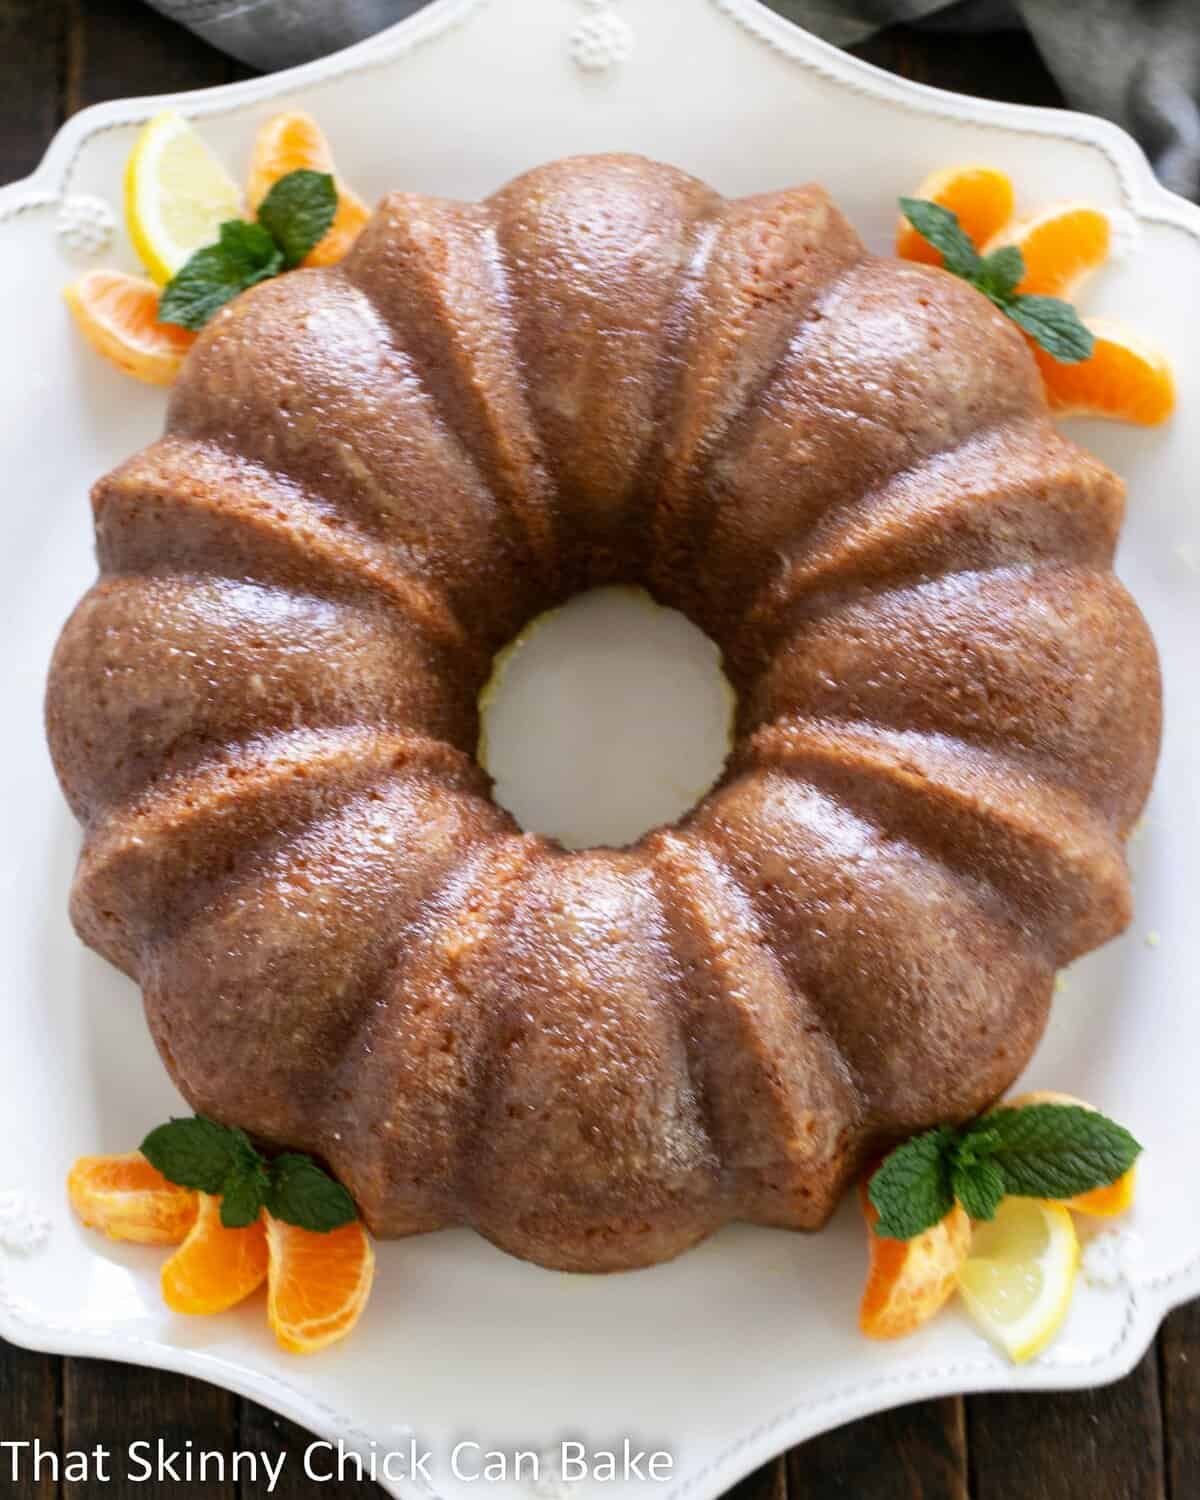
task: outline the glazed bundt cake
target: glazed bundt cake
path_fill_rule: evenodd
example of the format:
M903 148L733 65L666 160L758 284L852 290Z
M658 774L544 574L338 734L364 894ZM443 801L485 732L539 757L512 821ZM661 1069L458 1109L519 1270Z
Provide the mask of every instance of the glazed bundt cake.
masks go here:
M479 205L397 193L385 200L347 261L260 284L220 313L198 341L172 394L166 436L100 481L93 494L101 576L66 626L50 673L47 725L58 776L86 832L71 908L82 938L140 982L161 1056L194 1109L328 1161L382 1236L468 1223L512 1253L555 1267L603 1271L662 1261L734 1218L801 1229L820 1227L868 1151L936 1122L972 1116L1011 1084L1040 1038L1057 968L1120 931L1130 915L1123 841L1146 795L1158 750L1160 695L1154 644L1110 567L1123 507L1119 481L1050 426L1034 362L1015 326L961 279L869 255L824 192L813 186L728 202L691 176L635 157L562 160L524 175ZM475 760L478 697L495 653L533 616L581 589L617 581L642 584L717 640L738 698L737 739L718 785L686 818L627 847L569 852L514 825Z

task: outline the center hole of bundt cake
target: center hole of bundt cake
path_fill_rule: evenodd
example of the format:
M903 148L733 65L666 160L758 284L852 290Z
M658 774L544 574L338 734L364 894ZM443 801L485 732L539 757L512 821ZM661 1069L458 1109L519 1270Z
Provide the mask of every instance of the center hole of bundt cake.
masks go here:
M673 822L698 801L719 776L730 744L735 698L714 643L681 613L661 606L639 587L604 587L587 592L533 620L495 659L492 677L481 695L479 761L495 780L494 796L527 831L553 836L569 848L627 845L658 824Z

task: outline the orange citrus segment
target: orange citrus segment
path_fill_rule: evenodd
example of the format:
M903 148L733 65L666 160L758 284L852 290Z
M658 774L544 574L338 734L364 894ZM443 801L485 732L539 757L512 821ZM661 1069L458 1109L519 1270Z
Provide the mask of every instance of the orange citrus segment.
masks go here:
M980 247L1000 231L1012 216L1014 205L1014 194L1011 182L1005 174L987 166L968 164L939 170L927 177L911 196L934 202L955 213L961 227L976 246ZM942 265L942 255L901 216L896 229L895 254L901 258L936 265Z
M348 1335L359 1320L368 1298L374 1277L375 1259L371 1241L358 1221L326 1233L308 1231L267 1216L267 1236L270 1254L268 1318L281 1347L292 1353L313 1353Z
M370 216L370 209L336 174L332 153L325 136L315 121L306 113L295 111L275 115L260 128L254 146L246 197L255 210L274 182L290 172L303 169L334 174L338 197L337 211L330 229L302 263L306 266L330 265L344 257Z
M988 253L1003 246L1014 245L1021 249L1025 263L1025 274L1017 289L1020 293L1046 295L1071 300L1088 275L1099 267L1108 257L1111 239L1110 221L1103 212L1086 204L1068 203L1052 204L1032 217L1007 226L989 240L984 249Z
M167 1181L139 1151L126 1154L82 1157L75 1162L67 1178L68 1196L73 1210L86 1226L100 1230L113 1239L148 1244L177 1245L185 1239L197 1219L197 1193Z
M863 1183L860 1187L860 1200L868 1228L870 1259L868 1277L860 1309L860 1327L867 1336L877 1339L892 1339L912 1333L936 1314L955 1291L957 1273L968 1255L971 1239L971 1221L958 1203L942 1221L907 1242L880 1237L873 1229L879 1217Z
M181 1246L162 1268L161 1283L164 1300L175 1313L208 1314L221 1312L244 1300L266 1279L268 1266L266 1230L261 1220L243 1229L225 1229L220 1220L220 1198L201 1193L196 1223Z
M1119 325L1103 319L1085 319L1095 338L1094 352L1088 359L1071 365L1058 362L1035 345L1030 345L1042 374L1050 407L1057 413L1086 415L1126 421L1147 426L1159 425L1169 416L1175 405L1175 388L1171 369L1162 354Z
M1077 1196L1066 1201L1066 1207L1097 1217L1115 1217L1125 1212L1132 1206L1136 1191L1136 1165L1114 1183Z
M1133 1205L1136 1188L1136 1164L1113 1183L1062 1201L1067 1208L1099 1217L1113 1217L1125 1212ZM1073 1105L1092 1111L1095 1107L1083 1100L1065 1093L1053 1091L1032 1091L1003 1102L1006 1107L1017 1108L1038 1104Z
M174 381L186 352L195 341L196 334L179 326L158 322L159 288L148 280L117 271L91 270L65 289L64 295L81 331L98 352L129 375L148 383L167 386Z

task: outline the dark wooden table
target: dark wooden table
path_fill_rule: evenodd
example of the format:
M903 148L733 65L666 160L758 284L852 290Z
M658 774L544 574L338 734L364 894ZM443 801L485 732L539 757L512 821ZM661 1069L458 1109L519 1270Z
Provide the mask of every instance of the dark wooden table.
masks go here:
M955 1398L918 1404L847 1426L793 1450L744 1481L734 1493L738 1500L1030 1500L1200 1500L1200 1305L1199 1301L1168 1318L1155 1346L1131 1375L1114 1386L1084 1394ZM0 183L30 171L64 118L80 107L114 97L217 85L247 72L132 0L0 0ZM297 1460L304 1434L250 1402L198 1381L109 1363L29 1353L0 1343L0 1440L34 1439L60 1451L161 1436L176 1444L190 1438L197 1449L288 1448L293 1454L277 1494L283 1500L365 1493L371 1486L313 1486L304 1480ZM1017 33L975 41L899 27L859 49L870 61L921 81L981 95L1053 106L1063 102L1031 44ZM110 1485L62 1484L61 1495L114 1500L234 1500L235 1485L134 1484L114 1479ZM0 1484L18 1500L48 1500L60 1492L53 1482L9 1484L7 1466L0 1462Z

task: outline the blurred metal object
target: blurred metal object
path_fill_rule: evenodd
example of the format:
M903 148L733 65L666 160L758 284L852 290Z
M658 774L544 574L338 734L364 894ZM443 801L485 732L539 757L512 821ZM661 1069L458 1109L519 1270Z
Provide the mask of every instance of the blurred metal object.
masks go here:
M256 69L271 71L303 63L355 43L420 10L427 0L148 0L157 11L183 25L208 42Z

